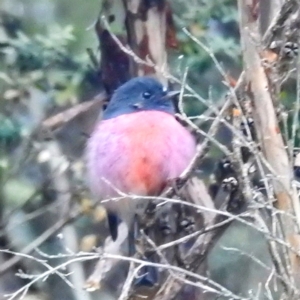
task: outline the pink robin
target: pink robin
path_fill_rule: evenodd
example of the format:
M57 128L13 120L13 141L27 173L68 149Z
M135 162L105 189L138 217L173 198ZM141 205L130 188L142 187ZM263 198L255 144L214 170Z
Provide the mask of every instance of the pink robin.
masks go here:
M127 82L115 91L108 106L103 114L103 119L97 124L90 138L86 149L88 180L92 192L97 199L107 199L120 196L120 192L130 195L147 196L158 196L170 180L178 178L188 165L196 152L196 143L192 136L174 117L175 112L174 105L171 99L176 93L170 92L154 79L149 77L137 77ZM126 223L129 231L129 237L133 236L135 215L142 215L148 203L143 199L133 199L129 197L116 201L106 201L104 205L107 211L108 221L110 232L113 239L117 239L118 218Z

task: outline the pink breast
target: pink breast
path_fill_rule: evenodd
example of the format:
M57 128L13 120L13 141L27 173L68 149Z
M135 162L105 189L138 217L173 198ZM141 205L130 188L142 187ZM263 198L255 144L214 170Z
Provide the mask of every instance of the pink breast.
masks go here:
M196 149L195 141L189 132L176 121L174 117L163 112L155 111L145 111L141 112L123 115L118 117L100 122L96 127L88 143L86 155L87 155L87 164L88 178L91 189L97 197L106 198L112 197L118 195L118 190L125 193L139 195L156 195L160 193L165 186L168 180L180 176L189 163L195 153Z

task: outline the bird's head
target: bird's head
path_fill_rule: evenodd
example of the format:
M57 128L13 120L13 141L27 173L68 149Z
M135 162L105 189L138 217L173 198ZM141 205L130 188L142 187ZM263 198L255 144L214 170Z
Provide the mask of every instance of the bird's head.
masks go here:
M175 110L174 105L171 99L180 93L176 91L170 91L159 82L153 78L149 77L137 77L130 80L118 88L114 93L103 115L103 119L108 119L116 117L120 115L138 112L148 110L153 110L162 111L170 114L174 114Z

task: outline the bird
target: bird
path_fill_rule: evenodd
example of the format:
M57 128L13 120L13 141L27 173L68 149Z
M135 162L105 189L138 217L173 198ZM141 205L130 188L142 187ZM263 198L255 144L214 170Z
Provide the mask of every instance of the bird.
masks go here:
M101 200L120 197L120 193L129 196L116 201L107 201L103 203L107 213L108 225L112 239L116 240L118 236L118 222L123 220L128 228L129 234L133 235L136 217L143 214L148 204L147 200L130 197L130 195L141 196L158 196L167 186L170 180L178 178L187 167L196 153L196 142L191 133L175 119L175 108L172 98L178 95L178 91L171 91L153 77L141 76L129 80L115 90L107 106L102 115L102 119L97 122L88 140L86 148L86 163L88 183L93 196Z

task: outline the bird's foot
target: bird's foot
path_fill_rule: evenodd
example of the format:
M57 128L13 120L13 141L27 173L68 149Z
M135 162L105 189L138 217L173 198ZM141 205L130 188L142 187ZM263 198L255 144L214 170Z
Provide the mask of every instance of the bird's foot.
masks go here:
M158 283L159 279L158 277L159 277L158 269L155 267L150 265L146 265L141 268L135 280L134 285L136 287L152 287L156 285ZM149 261L150 262L149 260L145 260L145 261Z

